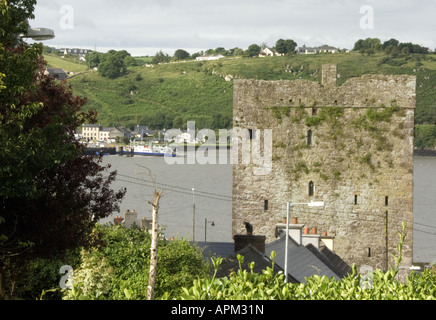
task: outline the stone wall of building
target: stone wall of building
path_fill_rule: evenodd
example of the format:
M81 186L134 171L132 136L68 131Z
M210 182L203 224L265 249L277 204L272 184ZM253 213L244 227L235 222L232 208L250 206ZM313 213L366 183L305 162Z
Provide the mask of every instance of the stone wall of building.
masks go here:
M272 171L265 175L253 175L253 164L233 163L233 234L243 233L244 227L243 221L249 221L254 227L254 234L267 236L267 242L275 240L274 227L286 214L286 203L306 203L312 201L324 201L325 207L311 208L305 205L291 206L291 217L298 217L298 222L335 236L335 252L350 264L365 265L385 269L393 264L392 253L395 255L402 223L407 222L407 236L403 251L403 263L408 266L412 264L413 184L413 147L414 113L416 102L416 77L404 75L370 75L349 79L341 86L336 86L336 65L327 65L323 67L322 83L303 80L285 81L234 80L234 127L248 129L260 133L266 129L273 129Z

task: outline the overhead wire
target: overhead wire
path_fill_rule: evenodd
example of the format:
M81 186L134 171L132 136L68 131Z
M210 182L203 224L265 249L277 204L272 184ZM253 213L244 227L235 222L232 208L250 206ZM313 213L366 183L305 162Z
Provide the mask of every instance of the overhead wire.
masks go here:
M138 185L150 187L154 187L154 183L143 179L122 174L118 173L117 175L117 179L119 181L130 183ZM216 200L227 201L231 202L233 197L225 195L203 191L195 189L195 196L197 196ZM174 192L185 194L192 195L193 191L190 189L164 183L160 183L156 182L156 186L165 187ZM135 180L136 181L131 181L123 179L118 178L120 176L129 179Z
M119 181L149 187L154 187L153 182L147 181L143 179L122 174L117 173L117 179ZM231 202L234 197L221 194L198 190L196 188L195 192L195 196L202 197L215 200L226 201ZM154 183L158 186L165 187L174 192L190 195L192 195L192 190L190 189L164 183L158 183ZM436 235L436 232L425 231L419 229L413 228L413 231L415 231L432 235ZM414 222L414 225L417 225L436 229L436 226L428 225ZM118 176L120 176L128 179L132 179L138 181L138 182L121 179ZM276 206L280 204L275 203ZM249 199L247 202L251 202ZM274 205L273 203L270 204Z

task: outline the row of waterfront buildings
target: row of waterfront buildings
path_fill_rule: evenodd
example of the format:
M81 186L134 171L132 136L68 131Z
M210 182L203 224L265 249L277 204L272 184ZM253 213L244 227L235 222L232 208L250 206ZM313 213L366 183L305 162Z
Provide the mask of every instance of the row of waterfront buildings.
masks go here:
M161 142L165 139L165 130L150 130L147 126L141 125L137 125L132 129L123 126L105 127L98 124L83 124L81 129L77 133L77 139L89 142L93 141L96 142L106 142L111 143L127 138L130 140L141 140L145 138L151 138L156 141ZM191 143L198 142L198 139L196 139L195 134L187 130L186 132L182 132L179 136L173 138L175 143L185 143L183 142Z
M116 140L117 138L121 138L130 137L135 134L140 130L139 135L146 129L148 135L148 127L138 126L138 130L133 132L125 127L104 127L98 124L82 124L82 130L77 133L78 138L88 141L106 141L108 142L112 140Z

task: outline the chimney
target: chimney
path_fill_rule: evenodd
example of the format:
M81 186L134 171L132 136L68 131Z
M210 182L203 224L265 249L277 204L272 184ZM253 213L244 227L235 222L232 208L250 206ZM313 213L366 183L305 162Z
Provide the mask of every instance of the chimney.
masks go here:
M289 224L289 235L299 246L302 242L302 236L304 224L298 224L298 220L297 218L293 218L292 220L292 224ZM277 224L276 227L276 237L279 237L286 234L286 224Z
M321 240L326 247L331 251L334 252L334 236L328 236L327 232L323 232L322 237L321 235Z
M237 252L243 249L250 244L260 252L265 255L265 245L266 237L264 236L260 236L249 234L245 235L234 235L234 251Z
M114 219L114 225L120 225L123 221L124 219L120 216L116 216Z
M137 224L137 213L133 210L129 211L128 209L125 213L125 217L124 221L125 225L126 228L130 228L133 224Z
M320 245L320 235L317 234L317 229L318 228L314 227L311 229L311 233L309 233L309 228L305 228L305 232L302 238L302 245L305 246L309 244L312 244L315 248L319 249Z
M152 227L152 220L147 220L146 217L143 217L141 221L141 227L148 231L150 231Z

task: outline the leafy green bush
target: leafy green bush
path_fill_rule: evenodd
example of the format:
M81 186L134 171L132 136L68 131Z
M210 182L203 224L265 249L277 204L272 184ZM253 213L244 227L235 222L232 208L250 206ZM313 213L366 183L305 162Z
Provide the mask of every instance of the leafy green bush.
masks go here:
M436 147L436 125L417 125L415 128L415 146L418 150L422 150L435 149Z
M214 277L204 278L198 278L190 288L183 288L183 292L178 299L192 300L329 300L436 300L436 274L434 269L427 269L420 273L411 273L404 282L398 282L397 276L402 257L402 248L406 234L404 230L407 225L403 224L403 231L399 232L400 240L397 249L399 254L395 257L395 266L386 272L377 270L368 277L358 273L355 264L352 269L352 273L340 280L316 275L306 279L306 283L294 284L285 282L285 277L283 273L274 274L273 268L268 268L259 274L253 272L254 262L249 265L250 271L242 270L243 257L238 254L239 268L238 273L233 273L228 277L217 279L216 274L222 259L213 260L215 271ZM275 254L273 251L271 258L274 267Z
M82 251L82 263L79 268L74 270L74 290L64 289L64 299L98 299L117 300L132 299L137 300L146 299L150 257L151 236L141 228L135 227L127 229L122 226L99 226L98 230L101 234L101 244L95 249L91 251ZM209 265L205 263L199 249L184 240L168 241L160 237L158 247L158 261L156 285L156 299L171 298L180 293L181 287L190 285L197 276L205 277L209 270Z

